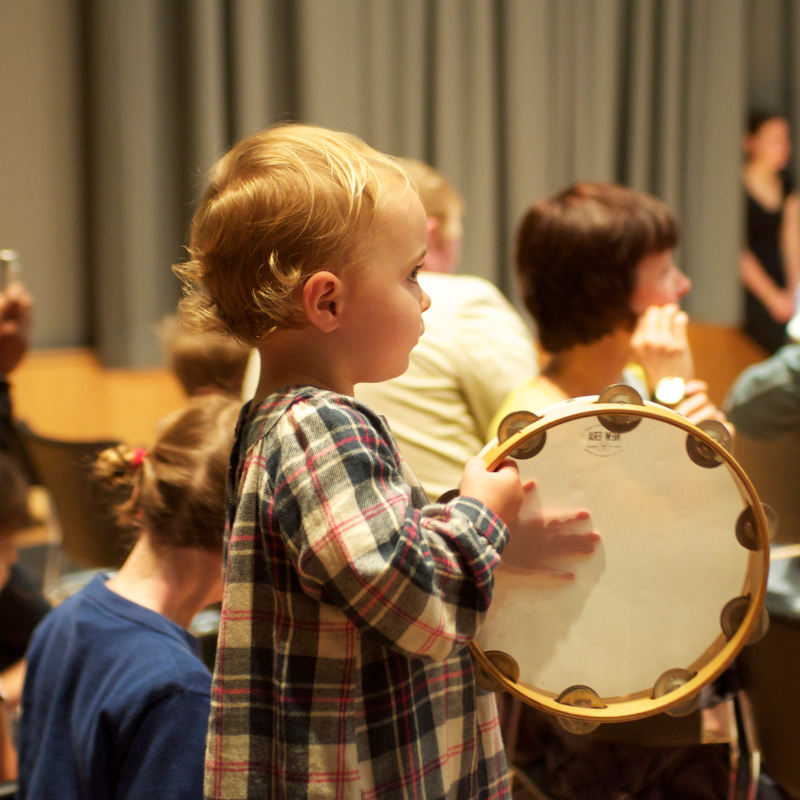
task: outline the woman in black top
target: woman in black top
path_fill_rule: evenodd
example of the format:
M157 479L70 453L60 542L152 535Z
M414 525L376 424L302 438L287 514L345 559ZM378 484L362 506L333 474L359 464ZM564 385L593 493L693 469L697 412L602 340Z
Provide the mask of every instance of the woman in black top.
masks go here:
M743 329L748 335L771 354L786 343L785 325L793 315L795 291L800 273L800 200L784 171L788 163L791 148L788 123L782 116L755 114L751 116L745 143L747 159L744 172L747 205L746 226L746 247L740 258L740 274L745 290Z

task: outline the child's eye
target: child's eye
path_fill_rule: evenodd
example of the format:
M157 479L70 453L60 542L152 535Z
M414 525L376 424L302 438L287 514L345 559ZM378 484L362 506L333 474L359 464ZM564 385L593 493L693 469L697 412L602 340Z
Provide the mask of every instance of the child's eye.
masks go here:
M409 277L409 280L414 283L418 283L418 276L423 267L422 263L421 265L416 266Z

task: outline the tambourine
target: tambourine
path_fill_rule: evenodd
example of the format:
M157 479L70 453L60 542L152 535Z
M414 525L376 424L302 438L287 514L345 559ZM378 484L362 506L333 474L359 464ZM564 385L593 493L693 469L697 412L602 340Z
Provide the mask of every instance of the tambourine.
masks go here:
M602 723L637 719L664 712L678 716L693 711L702 688L720 676L744 645L762 636L768 623L764 605L769 564L769 510L765 511L750 480L728 451L731 436L721 423L709 420L697 426L667 408L645 401L630 387L618 385L596 397L571 399L535 413L515 411L503 420L497 440L481 454L490 470L509 457L517 461L522 480L535 479L494 576L493 599L485 621L471 648L482 686L503 691L556 716L568 731L588 732ZM591 555L563 561L575 579L560 582L528 563L527 535L542 519L542 509L584 509L578 514L565 513L560 536L597 530L601 535Z

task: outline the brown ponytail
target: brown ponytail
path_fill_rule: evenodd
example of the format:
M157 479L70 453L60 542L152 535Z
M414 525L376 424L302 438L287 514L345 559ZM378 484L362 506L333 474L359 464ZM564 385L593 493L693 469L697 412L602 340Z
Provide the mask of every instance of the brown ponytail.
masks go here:
M236 399L213 393L192 398L185 407L163 421L158 438L148 451L120 444L99 454L95 467L96 476L110 487L130 487L130 497L115 509L120 524L146 527L156 543L177 547L196 547L213 550L221 547L225 522L225 483L239 405Z

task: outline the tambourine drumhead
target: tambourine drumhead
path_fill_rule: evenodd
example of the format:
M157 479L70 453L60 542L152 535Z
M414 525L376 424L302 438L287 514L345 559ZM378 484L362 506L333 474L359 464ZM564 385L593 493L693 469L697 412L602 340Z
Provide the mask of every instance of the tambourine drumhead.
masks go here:
M769 555L767 525L762 506L747 476L722 446L678 414L649 403L638 406L598 403L595 398L579 398L544 409L542 418L502 444L491 446L482 454L490 469L545 433L543 448L531 457L517 459L521 477L535 481L494 578L493 598L487 618L472 648L477 661L500 686L530 704L565 717L602 722L640 718L679 706L725 670L758 625L765 594ZM558 584L530 567L520 546L542 509L587 509L591 517L566 523L564 533L598 530L602 538L591 556L553 563L574 573L575 581ZM557 701L564 691L577 685L591 689L600 699L583 709ZM695 464L686 449L689 437L705 446L714 466ZM746 548L736 538L741 515L749 515L751 538ZM663 690L653 690L660 678L676 668L684 677ZM633 430L615 434L599 420L633 421ZM723 610L734 600L738 613L729 608L726 632L720 627ZM516 681L508 663L516 662L520 676Z

